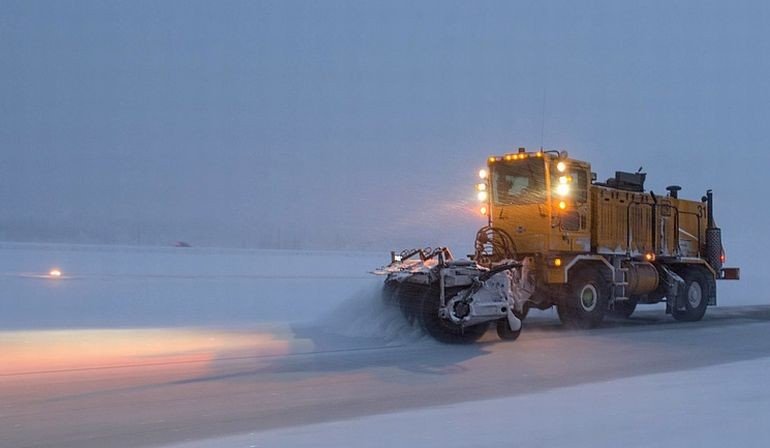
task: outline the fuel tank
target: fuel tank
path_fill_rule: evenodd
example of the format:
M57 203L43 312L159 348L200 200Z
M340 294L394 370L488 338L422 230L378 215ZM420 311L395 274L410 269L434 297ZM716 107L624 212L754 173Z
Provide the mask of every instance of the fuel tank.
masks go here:
M659 278L658 273L655 267L650 262L629 262L622 266L628 270L626 278L628 283L627 290L627 295L639 295L646 294L653 291L658 288Z

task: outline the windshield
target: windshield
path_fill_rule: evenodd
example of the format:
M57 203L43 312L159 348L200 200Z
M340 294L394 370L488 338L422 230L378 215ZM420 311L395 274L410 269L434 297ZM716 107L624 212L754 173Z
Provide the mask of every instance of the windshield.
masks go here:
M500 163L493 166L492 171L492 195L494 203L502 205L542 203L546 201L546 194L544 164L543 160L538 157L517 161Z

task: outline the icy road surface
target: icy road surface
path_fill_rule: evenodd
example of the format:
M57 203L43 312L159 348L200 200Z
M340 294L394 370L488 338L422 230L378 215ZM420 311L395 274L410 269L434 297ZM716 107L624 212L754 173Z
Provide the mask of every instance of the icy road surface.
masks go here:
M758 297L741 298L745 306L710 309L704 322L689 324L676 323L655 306L627 321L610 321L595 331L563 330L550 312L540 313L527 320L523 334L516 343L499 342L492 332L478 345L444 346L429 340L377 300L377 281L364 273L380 260L378 254L244 251L9 245L0 246L0 447L136 447L189 443L189 447L360 446L387 446L391 443L416 446L499 446L500 440L515 440L518 433L527 446L615 446L635 439L634 446L684 444L688 439L672 427L695 432L697 425L678 421L703 417L703 433L694 440L714 444L742 433L744 444L765 445L769 398L763 374L770 363L770 309ZM62 269L62 278L54 279L45 275L53 266ZM476 424L486 408L491 417L484 426ZM729 303L728 288L722 288L721 303ZM488 434L495 429L506 432L508 439ZM561 420L572 422L552 432Z

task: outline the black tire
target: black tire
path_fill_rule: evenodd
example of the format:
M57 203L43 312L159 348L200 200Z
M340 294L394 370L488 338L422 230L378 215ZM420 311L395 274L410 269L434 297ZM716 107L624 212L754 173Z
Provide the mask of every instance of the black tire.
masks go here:
M596 328L602 321L607 311L608 305L608 285L600 272L592 269L587 269L578 272L570 279L568 293L557 307L559 317L563 324L570 327L583 329Z
M684 310L678 310L675 305L672 310L672 316L678 321L689 322L693 322L701 320L705 314L708 303L708 298L711 294L711 282L709 282L704 270L698 267L688 267L678 272L684 281L685 285L683 290L679 292L677 299L677 304L684 304Z
M424 330L435 339L441 342L446 343L459 344L475 342L485 334L488 328L488 323L479 324L467 327L462 327L447 319L441 318L438 313L440 302L439 289L434 287L427 290L422 299L419 316L421 325ZM445 293L447 300L459 292L459 290L455 290L447 289Z
M511 330L507 318L502 318L497 321L496 326L497 333L501 340L512 341L516 340L519 336L521 332L521 327L515 331Z
M613 306L611 313L614 316L622 318L629 318L634 312L638 303L637 299L633 298L629 298L628 300L620 301L616 301Z

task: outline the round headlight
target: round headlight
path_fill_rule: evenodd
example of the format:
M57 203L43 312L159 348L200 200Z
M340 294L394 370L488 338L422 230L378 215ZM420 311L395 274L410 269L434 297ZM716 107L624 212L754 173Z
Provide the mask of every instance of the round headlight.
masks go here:
M562 161L558 162L556 167L559 172L564 172L566 169L566 163Z
M479 191L477 195L478 200L483 202L487 200L488 196L487 192L485 191Z
M488 176L488 171L484 169L481 169L478 174L481 179L486 179Z
M567 184L559 184L556 189L556 193L561 196L565 196L569 194L569 185Z

